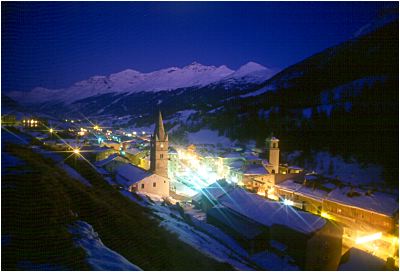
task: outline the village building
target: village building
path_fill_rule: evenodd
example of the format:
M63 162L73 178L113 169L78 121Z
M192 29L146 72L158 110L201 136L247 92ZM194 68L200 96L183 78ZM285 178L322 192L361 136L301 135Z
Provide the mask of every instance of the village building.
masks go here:
M328 220L303 211L297 211L290 207L274 201L270 201L255 194L253 194L239 187L227 192L218 198L213 208L207 210L207 222L213 224L227 232L252 254L265 250L270 250L282 255L286 255L293 259L296 265L302 269L309 270L336 270L340 259L342 244L342 229Z
M168 136L164 129L164 127L161 113L160 111L153 135L151 139L150 158L150 171L147 171L131 164L124 164L116 169L116 182L132 192L137 192L155 194L165 197L169 197L170 190L168 174Z
M217 181L202 189L201 192L196 195L192 198L192 204L196 207L206 212L213 207L218 204L218 198L222 196L234 188L234 186L226 182L226 180L222 179Z
M115 173L118 168L123 165L129 164L129 160L117 153L114 153L107 158L103 160L97 161L95 164L96 167L101 168L105 170L110 173Z

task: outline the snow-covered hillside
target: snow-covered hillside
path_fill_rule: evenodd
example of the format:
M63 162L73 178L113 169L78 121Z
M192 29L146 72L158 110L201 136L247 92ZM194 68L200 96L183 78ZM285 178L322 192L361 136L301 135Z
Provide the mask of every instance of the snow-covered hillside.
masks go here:
M58 101L59 102L70 103L77 100L102 94L111 93L125 93L152 92L174 90L179 88L196 87L205 86L209 84L227 83L231 84L236 82L245 83L258 83L268 80L274 73L272 70L254 62L250 62L242 66L236 71L230 69L224 65L218 67L214 66L206 66L196 62L182 68L172 67L148 73L142 73L135 70L129 69L106 76L94 76L86 80L78 82L67 88L53 90L40 87L35 88L29 92L11 92L10 96L14 99L26 104L33 104Z

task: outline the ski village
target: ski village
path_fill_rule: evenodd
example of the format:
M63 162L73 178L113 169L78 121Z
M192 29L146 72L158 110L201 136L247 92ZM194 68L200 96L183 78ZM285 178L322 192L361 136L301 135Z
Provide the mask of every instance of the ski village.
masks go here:
M2 118L8 125L3 136L3 141L17 142L31 148L34 152L54 161L59 168L77 182L81 183L90 190L94 185L79 172L76 163L84 163L97 172L112 188L131 201L147 210L154 223L174 234L183 242L216 260L226 262L235 269L296 270L346 270L367 265L380 269L393 269L398 266L398 201L395 195L375 187L358 185L321 175L315 171L288 164L280 160L280 140L276 136L266 137L264 148L244 147L212 142L220 137L207 130L202 131L192 140L198 144L177 145L169 136L160 111L154 118L154 130L124 131L81 120L64 120L51 124L42 118L26 116L17 121L15 117ZM101 243L90 224L84 221L78 221L77 225L70 230L74 233L91 232L94 236L93 240L79 243L94 259L91 263L98 269L103 269L100 253L108 250L119 257L109 264L115 270L121 269L118 258L122 258L128 269L139 268L103 245L103 249L94 249L93 243ZM25 163L10 153L5 153L7 165L3 166L3 173L16 174L16 168ZM67 164L65 160L74 161Z
M1 270L132 271L399 271L399 3L388 1L231 1L169 2L135 1L2 1L1 148Z

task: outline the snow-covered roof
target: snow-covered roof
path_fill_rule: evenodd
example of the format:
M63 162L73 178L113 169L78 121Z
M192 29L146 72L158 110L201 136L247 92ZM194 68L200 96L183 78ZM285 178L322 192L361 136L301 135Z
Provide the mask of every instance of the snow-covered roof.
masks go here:
M353 195L355 196L349 197L347 194L351 191L351 187L345 187L341 188L338 188L330 192L327 197L327 200L330 200L342 203L342 204L354 206L358 207L386 215L391 216L399 209L399 205L398 200L396 196L384 193L379 192L375 192L370 195L366 195L363 191L359 190L359 196Z
M261 160L260 158L252 153L246 153L244 154L243 155L246 160Z
M385 270L385 261L377 257L359 249L355 248L351 248L342 256L341 261L337 270L340 271L376 271Z
M244 164L244 161L242 160L236 160L234 161L230 163L229 162L229 167L231 167L233 169L237 170L241 170Z
M282 183L274 185L278 188L283 189L284 189L292 191L297 191L300 187L301 189L302 184L298 183L291 179L289 179L282 182Z
M102 167L106 165L112 161L118 158L118 157L122 159L127 162L128 162L128 160L121 156L117 153L113 153L115 154L112 154L107 158L103 160L101 160L95 163L96 166L98 167Z
M208 186L202 189L201 188L201 193L206 197L211 200L214 201L220 197L228 192L231 188L229 184L228 183L224 183L214 182Z
M252 239L261 234L262 234L262 230L260 226L256 224L243 219L238 216L234 214L227 208L221 205L217 205L211 209L207 212L207 216L211 216L218 220L221 223L229 228L234 230L235 232L248 239Z
M278 202L269 201L255 194L250 193L241 188L235 188L226 195L222 196L219 200L221 204L250 219L261 224L269 227L273 225L283 225L289 228L306 234L310 234L322 228L326 224L326 220L313 214L295 210L291 206L286 206Z
M117 168L116 172L119 176L123 177L126 183L125 185L129 186L133 184L134 183L138 182L147 177L151 175L152 175L152 173L135 166L130 164L124 164ZM118 181L121 182L121 180Z
M307 196L321 201L327 196L328 192L317 188L313 188L308 186L304 186L304 185L300 187L296 192L299 194Z
M244 172L245 175L265 175L269 174L268 170L262 165L260 164L250 164L246 166Z

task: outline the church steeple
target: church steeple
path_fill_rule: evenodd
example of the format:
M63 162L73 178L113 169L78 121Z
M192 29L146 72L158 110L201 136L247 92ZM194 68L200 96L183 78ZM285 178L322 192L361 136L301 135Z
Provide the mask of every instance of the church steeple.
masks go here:
M159 111L158 122L156 124L154 132L154 136L157 140L164 141L168 140L168 136L165 132L163 122L161 111Z
M161 112L159 112L158 119L156 123L154 133L151 142L151 153L150 155L151 159L151 163L150 167L152 172L158 175L168 178L168 136L165 132Z

